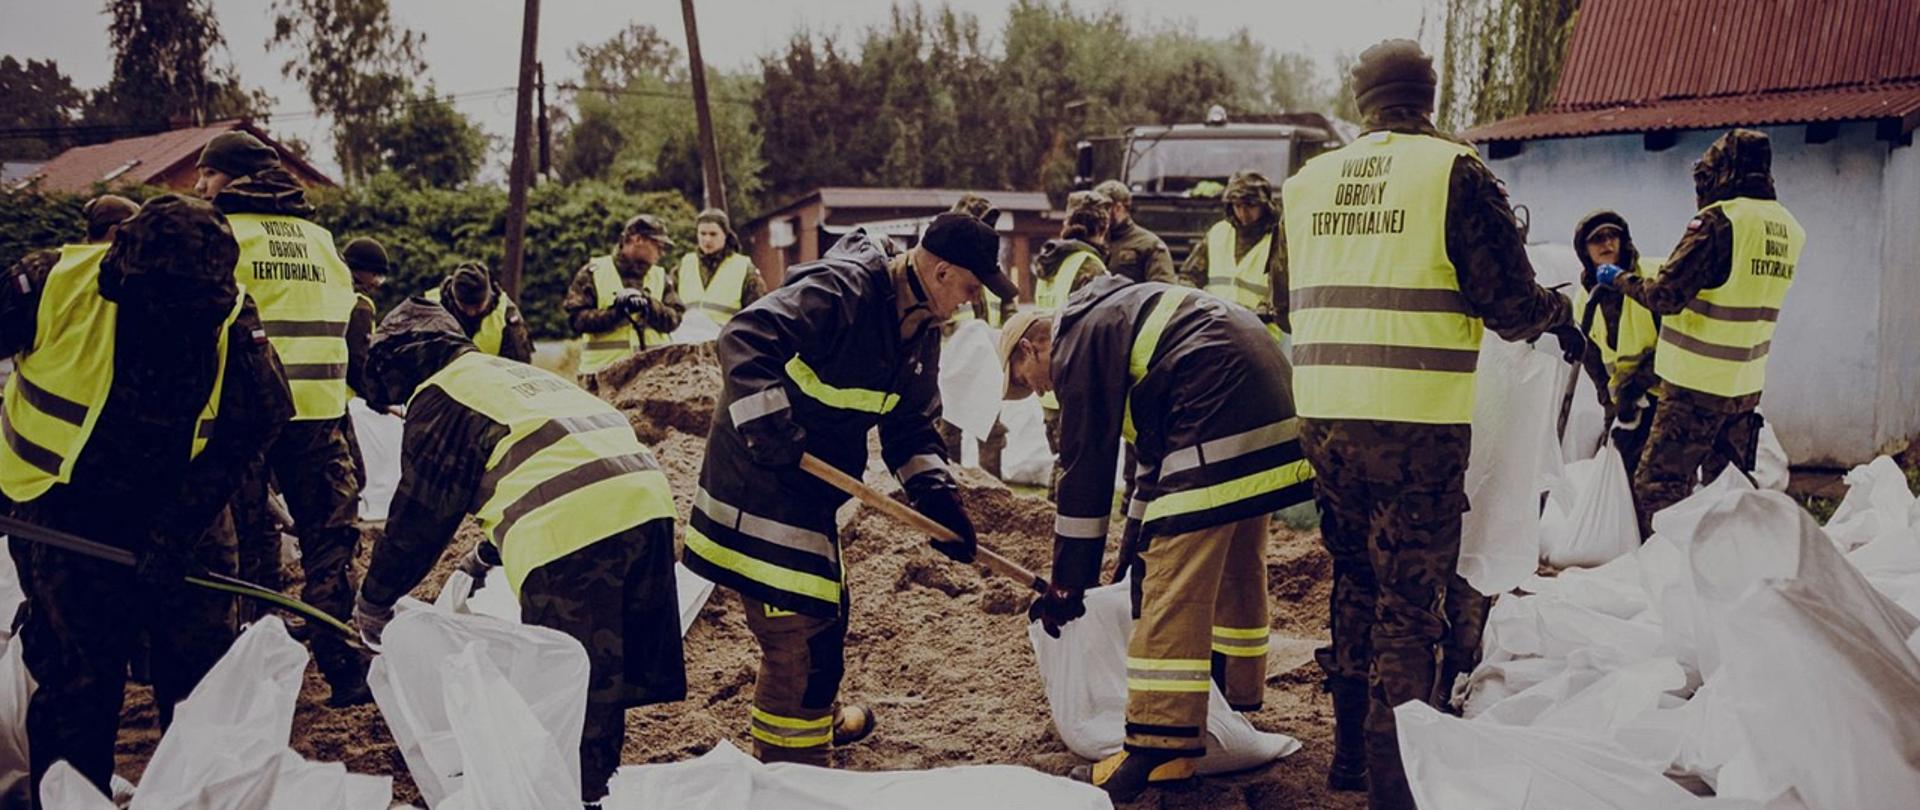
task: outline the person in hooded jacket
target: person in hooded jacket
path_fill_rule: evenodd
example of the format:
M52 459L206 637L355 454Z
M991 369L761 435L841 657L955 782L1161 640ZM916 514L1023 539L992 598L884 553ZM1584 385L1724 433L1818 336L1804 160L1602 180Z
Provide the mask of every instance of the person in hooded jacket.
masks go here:
M152 641L151 682L162 729L172 721L174 703L185 698L234 640L233 598L185 584L189 571L235 572L235 537L223 513L238 484L293 413L292 395L252 300L233 278L239 247L225 220L205 202L170 194L156 197L122 225L112 244L63 247L60 261L48 271L9 276L0 287L0 351L19 363L3 395L7 441L0 445L0 484L18 519L132 552L140 561L135 569L15 538L11 544L27 597L18 626L27 668L37 686L25 710L33 798L47 769L63 759L103 793L109 790L130 657L142 632Z
M1055 314L1065 307L1071 295L1107 272L1102 251L1110 225L1111 200L1100 192L1078 191L1068 196L1066 217L1060 237L1044 243L1036 258L1034 266L1034 313ZM1058 460L1061 450L1061 405L1050 391L1041 391L1039 396L1049 449ZM1062 469L1057 461L1049 478L1048 498L1055 497Z
M1806 239L1805 229L1778 200L1771 172L1772 151L1769 136L1755 130L1733 129L1714 141L1692 168L1698 209L1659 275L1649 278L1609 265L1596 271L1596 283L1616 290L1661 318L1655 364L1660 384L1649 437L1632 481L1642 536L1651 537L1653 515L1690 494L1698 480L1710 481L1732 463L1749 472L1754 467L1760 419L1755 411L1763 392L1770 341Z
M380 644L397 602L427 576L468 514L476 516L486 536L461 565L478 578L495 566L518 598L524 622L563 631L583 644L590 666L585 722L580 743L582 801L598 802L619 762L627 708L682 699L686 689L673 559L675 513L667 480L624 416L607 403L546 370L476 350L446 309L418 298L404 302L385 317L370 346L367 397L376 409L406 403L408 416L402 440L402 472L382 539L375 546L354 607L354 622L369 643Z
M678 266L675 280L678 294L688 314L705 318L722 327L735 314L765 293L765 283L731 226L728 214L717 209L706 209L696 216L696 250L683 256Z
M1274 197L1272 182L1258 171L1246 170L1231 175L1222 195L1228 216L1210 228L1205 238L1196 243L1180 269L1181 282L1256 312L1277 341L1291 329L1288 318L1285 244L1277 237L1281 224L1280 206Z
M1582 265L1581 288L1574 302L1574 316L1589 339L1582 364L1594 385L1613 444L1618 449L1629 475L1635 470L1651 426L1656 391L1653 358L1660 320L1644 307L1611 288L1597 285L1597 268L1611 266L1634 269L1630 272L1648 279L1658 275L1659 261L1639 255L1625 218L1611 209L1590 213L1576 225L1573 242Z
M1127 652L1128 697L1125 748L1078 775L1126 802L1149 786L1183 782L1194 776L1193 759L1204 754L1209 677L1236 711L1255 712L1263 704L1270 630L1264 561L1271 513L1311 498L1313 472L1301 450L1291 391L1291 370L1261 321L1249 311L1182 286L1100 276L1056 314L1021 313L1010 322L999 344L1008 398L1053 391L1063 407L1061 462L1051 588L1031 609L1048 633L1084 614L1083 592L1097 583L1114 494L1116 446L1123 438L1137 450L1137 477L1126 509L1135 620Z
M831 747L862 739L873 729L873 712L857 705L838 706L849 604L834 516L848 496L799 468L804 453L857 478L867 469L867 436L877 425L883 459L900 482L912 507L954 532L958 542L934 542L934 549L960 562L972 562L976 539L935 426L941 415L938 381L941 324L986 286L1008 299L1016 290L996 263L1000 238L990 227L971 215L950 212L937 215L905 262L889 263L885 249L862 229L845 235L822 260L790 268L786 282L732 318L715 343L723 378L685 542L683 561L694 572L740 595L748 626L762 650L748 727L756 756L763 760L828 764Z
M425 292L424 299L444 306L460 325L462 330L480 351L524 363L532 361L533 345L529 332L516 304L506 296L485 265L476 261L463 261L439 286Z
M70 244L105 244L111 242L120 224L133 216L139 208L138 204L123 196L112 194L103 194L88 201L82 208L82 214L86 221L86 228L83 240ZM41 278L58 263L62 255L63 248L47 248L32 251L21 257L6 271L9 277L26 274Z
M294 398L295 416L267 450L265 468L242 484L233 504L244 578L267 587L279 587L280 531L268 507L269 478L284 493L300 546L305 601L344 621L350 617L352 594L348 571L361 533L352 523L357 513L359 482L353 463L346 414L352 357L347 334L357 299L348 267L336 250L332 233L309 219L312 210L298 181L281 166L279 153L245 131L231 131L212 138L201 153L196 191L225 215L240 246L235 278L258 303L263 325L283 365ZM330 686L329 702L335 706L357 705L372 700L364 680L368 661L331 632L312 636L316 663Z

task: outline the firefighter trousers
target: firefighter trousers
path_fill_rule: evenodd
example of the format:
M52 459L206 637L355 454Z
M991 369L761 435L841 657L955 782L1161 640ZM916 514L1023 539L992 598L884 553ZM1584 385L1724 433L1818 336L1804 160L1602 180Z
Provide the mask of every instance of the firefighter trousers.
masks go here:
M763 762L797 762L819 766L828 766L839 690L844 671L844 650L847 611L845 601L838 618L828 619L780 610L742 594L748 627L762 650L749 725L755 756Z

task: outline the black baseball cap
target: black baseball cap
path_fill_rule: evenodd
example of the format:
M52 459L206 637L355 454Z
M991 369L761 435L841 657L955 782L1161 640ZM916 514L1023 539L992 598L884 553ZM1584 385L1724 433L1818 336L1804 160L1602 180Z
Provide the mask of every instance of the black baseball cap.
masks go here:
M974 274L982 284L1003 300L1014 300L1018 294L1017 288L998 264L999 236L992 228L974 216L964 213L948 212L936 216L921 239L920 246L938 257L961 267Z

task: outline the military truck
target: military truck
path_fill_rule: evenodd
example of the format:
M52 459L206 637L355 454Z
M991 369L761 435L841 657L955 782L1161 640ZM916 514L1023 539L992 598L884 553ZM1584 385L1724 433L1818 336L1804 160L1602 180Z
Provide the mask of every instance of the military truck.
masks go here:
M1212 225L1224 216L1220 195L1230 175L1242 169L1259 170L1274 182L1276 193L1280 184L1311 157L1346 144L1341 125L1320 113L1287 113L1229 118L1221 107L1215 105L1203 123L1130 126L1119 134L1086 138L1077 144L1074 187L1082 190L1107 179L1120 178L1133 190L1132 217L1166 241L1178 265Z

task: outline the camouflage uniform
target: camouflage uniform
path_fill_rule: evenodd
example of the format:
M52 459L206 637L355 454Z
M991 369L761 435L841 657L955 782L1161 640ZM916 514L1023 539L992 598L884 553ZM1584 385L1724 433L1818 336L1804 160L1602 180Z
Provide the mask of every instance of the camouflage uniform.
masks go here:
M499 356L524 363L531 363L533 351L533 341L518 307L482 267L474 265L487 279L492 288L491 305L478 316L470 318L461 313L454 303L457 299L454 288L456 278L452 275L443 280L439 288L439 301L458 323L465 334L470 338L479 333L483 323L497 308L506 307L505 325L502 330Z
M1115 180L1107 180L1093 188L1116 203L1129 206L1129 219L1112 224L1107 237L1108 267L1110 272L1135 282L1147 281L1178 283L1169 248L1160 237L1131 218L1131 191L1125 184Z
M610 308L600 308L593 278L592 263L588 262L577 271L563 299L563 308L568 314L569 327L577 334L584 335L609 331L627 322L628 317ZM676 274L663 267L664 283L662 296L640 319L640 326L668 335L680 326L685 309L677 291ZM626 259L616 248L612 255L617 272L626 288L644 289L646 276L655 265ZM592 382L592 375L584 375L583 384Z
M1228 207L1227 221L1232 222L1235 230L1235 260L1255 248L1264 237L1275 235L1270 248L1268 264L1270 291L1267 302L1255 311L1264 322L1277 324L1283 332L1291 333L1287 299L1283 293L1288 289L1285 239L1277 235L1281 228L1282 219L1279 200L1274 197L1272 186L1257 175L1248 178L1247 173L1238 173L1232 179L1221 196ZM1207 238L1198 239L1180 269L1180 283L1205 290L1208 284L1209 263ZM1231 205L1235 200L1256 202L1265 208L1266 213L1250 225L1242 225L1232 216Z
M731 225L730 220L725 213L714 209L709 209L696 216L696 225L703 222L711 222L719 226L725 235L725 242L720 250L711 254L701 253L695 249L702 286L710 285L721 264L732 255L746 253L745 249ZM766 287L763 278L757 270L746 274L741 290L740 307L744 309L766 293ZM677 272L669 274L675 276L675 294L677 299Z
M619 763L627 708L681 699L686 692L674 568L673 521L660 518L607 537L529 571L519 591L523 622L559 630L582 642L590 662L586 717L581 743L582 798L597 801ZM379 407L411 400L402 450L405 472L394 497L384 538L375 546L360 595L363 601L389 607L427 576L474 505L495 448L508 435L508 428L423 382L472 347L439 305L411 298L389 314L375 340L371 359L369 402ZM436 333L395 351L381 342L407 332Z
M100 266L100 294L118 302L113 381L69 481L12 508L15 517L134 552L143 558L142 570L131 569L17 539L11 545L28 599L18 620L26 666L38 685L25 712L34 797L41 777L54 762L65 759L102 792L109 787L129 657L143 631L154 644L151 677L163 727L171 721L172 709L226 650L233 638L232 599L181 584L172 572L198 568L230 574L234 569L234 535L221 514L242 472L259 464L260 450L292 414L291 394L249 299L230 328L219 414L205 449L190 460L187 450L218 369L213 335L236 301L232 269L237 249L227 228L205 204L164 195L126 225ZM0 354L30 354L34 348L41 293L50 266L22 262L0 284Z
M266 506L271 484L286 497L301 550L301 567L306 579L302 595L306 602L344 621L350 618L353 592L348 573L361 534L355 526L359 485L346 423L349 417L290 421L267 451L265 465L242 481L235 498L233 516L240 544L240 569L250 576L266 576L265 587L277 587L279 560L282 536ZM282 168L274 167L239 178L217 193L212 203L224 214L248 213L306 218L313 213L298 182ZM367 661L333 633L320 633L312 641L316 662L338 699L364 699Z
M1637 514L1643 538L1652 536L1652 515L1689 495L1702 474L1710 482L1733 460L1749 472L1753 466L1759 419L1755 411L1761 394L1724 398L1662 381L1650 435L1633 478ZM1660 274L1652 280L1624 274L1614 282L1621 293L1643 304L1657 316L1672 316L1684 310L1702 291L1725 285L1733 269L1733 225L1720 210L1707 210L1693 217ZM1749 130L1734 130L1711 145L1694 169L1698 207L1733 198L1777 199L1770 171L1771 147L1765 135Z
M363 297L357 298L350 317L346 336L349 356L347 379L350 390L356 394L364 388L364 367L367 348L376 318L376 313L369 292L360 290L356 284L356 289ZM350 448L357 485L362 489L369 479L363 454L354 431L353 421L350 417L341 421ZM269 585L256 580L256 584ZM276 583L268 587L278 587Z
M1331 645L1316 655L1337 699L1367 682L1369 699L1365 725L1368 777L1374 807L1412 807L1399 757L1391 707L1411 699L1442 705L1455 675L1473 667L1489 601L1457 577L1462 512L1468 508L1463 481L1471 444L1470 427L1342 419L1303 419L1302 444L1318 475L1316 497L1322 517L1322 538L1334 560L1334 590L1330 603ZM1538 287L1503 187L1480 160L1461 156L1450 171L1445 219L1445 246L1470 312L1506 341L1530 340L1571 319L1568 299ZM1369 115L1368 129L1442 137L1419 110L1391 106ZM1274 245L1276 285L1285 285L1284 232Z

